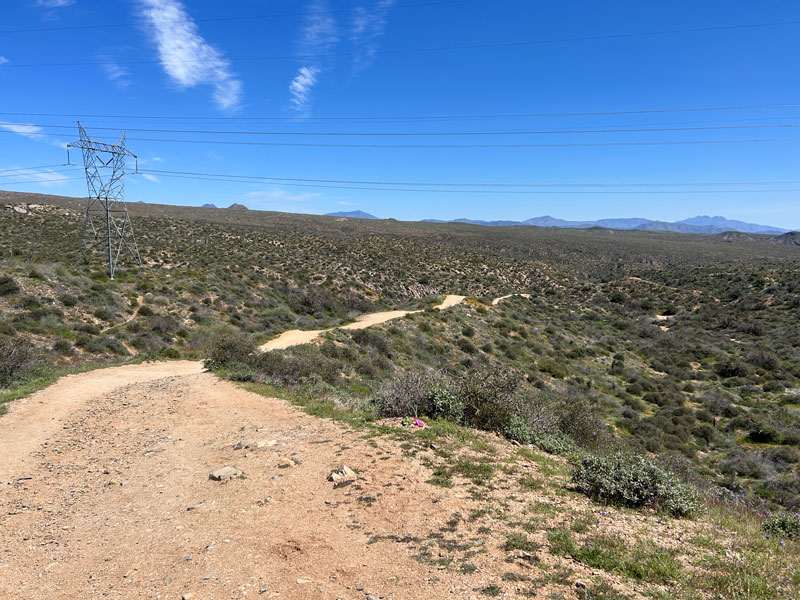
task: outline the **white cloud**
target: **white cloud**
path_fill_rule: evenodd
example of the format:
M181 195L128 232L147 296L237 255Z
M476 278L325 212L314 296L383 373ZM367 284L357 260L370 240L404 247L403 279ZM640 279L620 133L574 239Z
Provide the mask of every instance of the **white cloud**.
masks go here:
M153 156L151 160L154 162L160 163L164 162L164 159L160 157L156 156Z
M291 109L307 113L310 109L310 96L311 90L317 82L317 77L322 70L320 66L320 55L330 51L339 41L338 28L334 19L328 11L328 6L326 0L316 0L308 8L300 34L298 53L300 58L308 59L308 63L298 69L297 73L289 85Z
M69 180L70 177L51 170L35 170L13 167L8 170L17 169L12 175L7 176L16 181L24 181L39 184L43 186L50 187L58 186ZM0 185L2 185L2 180L0 180Z
M144 179L150 182L155 183L160 183L161 181L159 178L153 175L145 173L139 173Z
M75 4L76 0L37 0L37 6L48 8L60 8L68 6Z
M181 87L190 88L200 84L208 84L214 88L213 99L221 109L235 109L240 103L242 91L242 83L232 74L229 62L219 50L208 44L199 33L197 26L188 14L180 0L139 0L142 7L141 12L148 24L148 31L157 47L160 57L162 67L168 76Z
M4 64L10 62L8 61L10 60L3 56L0 56L0 65Z
M119 89L126 89L131 85L130 74L128 69L117 64L108 56L97 56L98 60L103 61L102 66L107 78Z
M377 41L384 33L388 12L395 0L379 0L370 8L359 6L355 8L349 36L355 47L353 66L354 71L359 71L368 67L371 63L377 51Z
M297 210L299 205L309 200L319 197L320 194L312 192L293 192L276 186L268 189L249 192L244 197L244 202L255 208L267 210L292 211Z
M291 107L296 110L301 111L309 110L309 98L310 92L317 80L316 77L320 72L320 68L315 66L305 67L300 68L289 86Z
M66 148L66 143L51 139L42 132L42 128L31 124L15 123L0 121L0 128L9 131L36 141L49 143L61 148Z
M327 3L323 0L317 0L310 5L305 17L303 26L301 30L299 54L304 55L325 53L329 50L339 41L338 34L338 29L334 18L330 15Z

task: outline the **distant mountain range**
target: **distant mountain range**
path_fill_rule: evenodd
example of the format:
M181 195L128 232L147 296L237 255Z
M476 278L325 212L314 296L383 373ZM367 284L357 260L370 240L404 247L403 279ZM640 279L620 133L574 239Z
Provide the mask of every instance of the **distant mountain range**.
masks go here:
M357 211L341 212L328 213L324 216L343 217L351 218L374 219L378 219L380 218L371 214L364 212L360 210L355 210Z
M790 230L775 227L728 219L721 216L698 216L674 222L659 221L642 218L612 218L589 221L569 221L546 215L521 221L505 220L478 220L463 218L451 220L423 219L422 222L435 223L460 223L487 226L528 226L566 228L586 228L599 227L610 229L631 230L669 231L684 233L715 234L732 231L755 234L769 234L776 235L785 233ZM329 213L324 216L370 219L380 219L374 215L360 210Z
M570 221L547 216L543 216L520 221L507 221L503 220L495 221L473 220L464 218L447 221L427 219L423 222L442 223L463 223L487 226L530 226L568 228L582 228L601 227L610 229L671 231L685 233L697 233L712 234L733 231L761 234L782 234L789 230L775 227L728 219L721 216L698 216L675 222L656 221L643 218L622 218L602 219L594 221Z

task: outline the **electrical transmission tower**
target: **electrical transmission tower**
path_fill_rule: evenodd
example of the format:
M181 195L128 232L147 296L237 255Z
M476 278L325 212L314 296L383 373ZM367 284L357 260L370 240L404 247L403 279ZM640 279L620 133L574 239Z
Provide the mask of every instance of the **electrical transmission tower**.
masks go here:
M136 172L138 173L138 157L126 149L124 132L117 144L108 144L92 140L82 125L78 123L80 139L67 145L67 163L70 164L69 148L80 148L82 152L89 196L81 245L81 252L84 260L88 262L88 254L94 245L101 246L106 257L110 278L113 280L120 255L124 248L140 266L142 265L127 207L124 200L125 157L132 157L136 162ZM100 174L102 169L109 169L109 174Z

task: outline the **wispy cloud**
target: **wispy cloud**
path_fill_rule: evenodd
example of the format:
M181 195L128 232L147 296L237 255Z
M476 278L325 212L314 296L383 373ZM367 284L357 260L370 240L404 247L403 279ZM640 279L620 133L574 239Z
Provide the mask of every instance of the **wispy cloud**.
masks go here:
M291 107L298 111L305 111L309 109L309 98L310 92L316 82L316 78L320 71L319 67L313 66L307 67L305 66L300 68L289 86Z
M100 55L96 58L102 62L102 67L108 80L116 87L123 90L128 88L131 84L130 73L128 69L115 63L112 56L104 55Z
M32 124L19 123L15 123L0 121L0 128L30 139L41 142L49 143L61 148L66 148L66 144L63 142L57 141L50 138L44 134L42 128Z
M13 166L8 168L11 170L16 169L12 175L8 175L15 181L22 181L34 183L49 187L57 186L62 184L70 179L70 177L51 170L35 170L15 167Z
M0 65L4 64L10 62L8 61L10 60L3 56L0 56Z
M205 83L214 87L213 99L220 108L227 109L235 108L240 105L243 83L232 74L230 63L219 50L208 44L200 34L197 26L179 0L139 0L142 15L147 23L147 29L158 49L162 67L168 76L181 87L190 88Z
M48 8L60 8L72 5L76 3L76 0L37 0L37 6Z
M350 36L355 48L353 63L353 71L357 72L366 68L371 64L377 51L377 41L384 33L389 9L393 6L394 0L379 0L368 8L362 5L355 8L350 30Z
M139 175L146 180L153 183L160 183L161 181L158 177L150 174L144 173L139 173Z
M323 0L316 0L310 4L305 16L303 26L300 32L297 56L306 63L298 69L289 86L291 108L299 112L307 113L310 109L310 92L318 80L318 75L322 72L321 61L321 55L331 50L339 41L339 34L336 22L329 11L327 2Z
M299 209L302 204L309 200L319 197L320 194L312 192L292 192L276 186L268 189L249 192L244 197L244 202L254 208L269 210L277 210L294 211Z

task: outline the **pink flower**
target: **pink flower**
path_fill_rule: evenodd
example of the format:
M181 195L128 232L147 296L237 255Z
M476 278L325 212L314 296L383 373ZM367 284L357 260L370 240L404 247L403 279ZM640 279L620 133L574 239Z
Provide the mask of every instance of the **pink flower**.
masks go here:
M425 423L419 419L415 418L412 418L411 420L414 425L421 428L425 427Z

